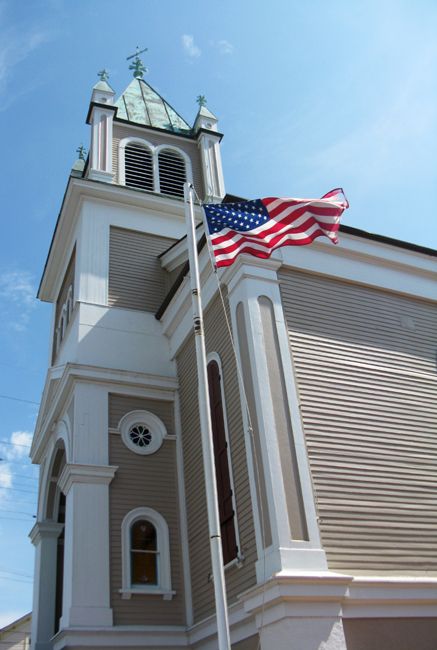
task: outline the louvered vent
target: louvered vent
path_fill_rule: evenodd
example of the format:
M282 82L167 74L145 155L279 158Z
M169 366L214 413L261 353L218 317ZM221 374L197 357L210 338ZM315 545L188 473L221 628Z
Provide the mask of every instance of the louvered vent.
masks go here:
M159 165L160 187L161 193L180 197L184 197L184 189L183 185L186 180L185 162L183 158L171 150L162 150L159 154Z
M137 144L126 145L125 152L125 183L127 186L139 188L152 191L154 190L153 163L152 154L149 149Z

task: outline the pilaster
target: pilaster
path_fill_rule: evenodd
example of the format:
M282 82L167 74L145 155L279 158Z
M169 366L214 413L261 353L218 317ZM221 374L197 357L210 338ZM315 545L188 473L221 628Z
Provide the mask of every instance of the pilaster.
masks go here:
M31 641L32 650L52 650L51 640L54 634L55 628L56 588L57 552L58 538L64 528L64 524L36 522L29 536L35 548L35 563Z
M257 505L258 514L255 518L258 554L257 577L259 582L282 570L309 571L327 571L325 552L322 548L318 529L314 499L299 409L286 327L277 275L281 259L260 260L242 254L225 272L221 279L227 285L234 333L237 339L244 380L252 417L253 437L246 435L246 449L250 471L252 502ZM245 397L241 394L243 415L245 415ZM255 463L254 450L258 459Z
M112 171L112 160L113 118L117 111L117 107L112 106L115 93L105 81L101 81L94 87L91 104L86 123L91 124L92 129L91 133L90 164L88 175L90 179L110 183L114 180L114 175Z
M106 627L112 625L112 611L110 606L109 557L109 484L114 476L117 467L67 463L59 479L59 486L66 496L65 550L64 567L63 614L61 620L61 628L80 627Z

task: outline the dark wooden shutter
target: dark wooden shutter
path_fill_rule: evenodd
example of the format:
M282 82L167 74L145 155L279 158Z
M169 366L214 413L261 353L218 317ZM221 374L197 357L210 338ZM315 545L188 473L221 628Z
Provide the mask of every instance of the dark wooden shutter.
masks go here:
M208 365L208 381L214 446L215 466L216 472L221 532L224 565L237 557L237 553L232 496L224 420L221 387L220 383L221 379L218 365L216 361L211 361Z

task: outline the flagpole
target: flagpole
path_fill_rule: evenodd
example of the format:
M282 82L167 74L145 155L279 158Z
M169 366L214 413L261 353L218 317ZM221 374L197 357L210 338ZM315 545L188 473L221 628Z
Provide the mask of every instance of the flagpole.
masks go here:
M193 190L189 183L184 183L184 191L191 286L198 378L198 395L206 493L211 555L216 608L219 650L231 650L227 606L220 526L217 493L212 428L211 422L205 346L197 250L194 215Z

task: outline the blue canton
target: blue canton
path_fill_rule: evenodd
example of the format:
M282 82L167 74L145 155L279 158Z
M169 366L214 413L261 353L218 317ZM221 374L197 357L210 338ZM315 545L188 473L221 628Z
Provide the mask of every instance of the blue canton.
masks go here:
M235 203L215 204L203 205L205 212L210 234L218 233L226 228L240 232L249 232L254 229L267 222L270 218L267 209L260 199L256 200L246 201Z

